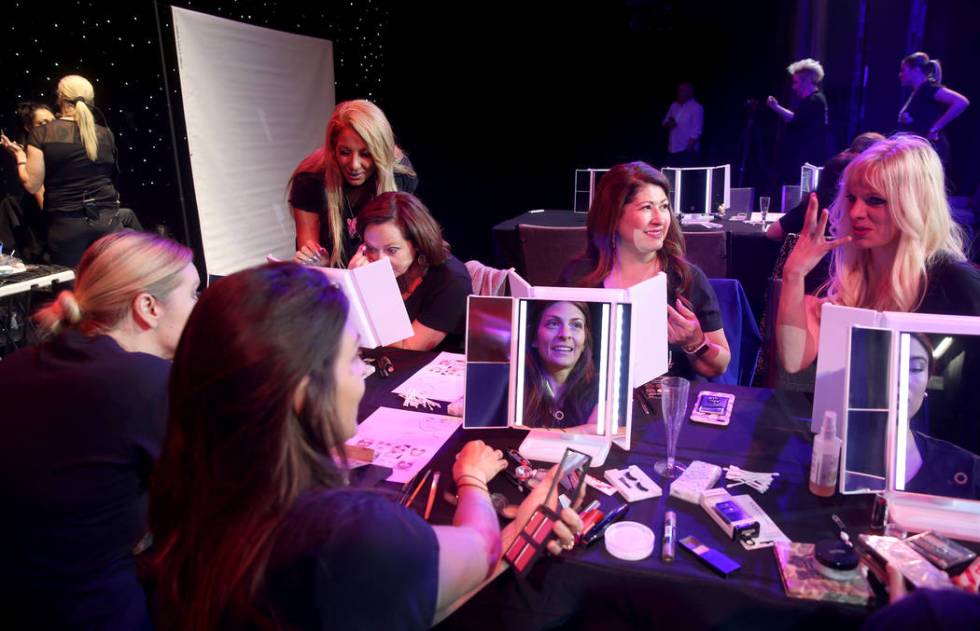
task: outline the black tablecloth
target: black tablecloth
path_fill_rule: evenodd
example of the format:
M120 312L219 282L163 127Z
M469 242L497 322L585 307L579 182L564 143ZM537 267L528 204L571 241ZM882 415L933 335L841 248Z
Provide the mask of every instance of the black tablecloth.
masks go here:
M722 225L722 229L728 234L728 276L740 281L747 295L757 322L762 318L766 288L780 249L780 243L766 239L760 225L715 218L711 222ZM492 231L497 266L505 268L513 267L520 273L524 273L524 265L517 228L520 223L543 226L585 226L587 214L563 210L541 210L528 212L495 225ZM684 225L683 232L717 230L696 225Z
M626 519L647 524L658 536L654 555L640 562L619 561L607 553L602 543L539 562L524 580L507 571L440 626L444 628L540 628L569 625L578 628L652 627L670 622L685 630L718 626L784 628L813 623L836 629L858 627L867 613L866 608L789 599L785 596L772 550L747 551L729 540L700 507L669 496L669 485L652 474L653 462L664 455L664 428L658 414L643 415L638 407L634 410L633 449L628 453L614 446L603 469L635 463L664 487L664 497L633 504ZM837 535L830 515L836 513L857 531L867 526L870 514L870 496L818 498L808 492L807 479L812 438L809 432L810 402L804 394L715 384L692 384L691 400L702 386L736 394L732 425L722 428L686 422L679 436L678 459L683 463L697 458L722 466L733 464L749 470L780 472L770 491L761 495L743 486L730 489L733 495L750 494L793 541L812 542ZM663 518L666 509L677 511L679 538L691 534L741 563L740 573L726 580L716 575L678 546L676 562L667 565L659 560ZM402 400L389 391L433 358L435 354L388 350L397 372L386 380L372 375L359 414L363 419L380 405L399 407ZM523 430L458 430L430 464L448 483L453 458L465 441L478 438L498 447L518 446L524 435ZM453 508L439 498L432 522L450 524ZM491 482L491 489L519 501L520 495L501 477ZM606 510L621 503L619 496L607 497L589 488L587 500L599 499ZM601 479L601 469L591 471Z

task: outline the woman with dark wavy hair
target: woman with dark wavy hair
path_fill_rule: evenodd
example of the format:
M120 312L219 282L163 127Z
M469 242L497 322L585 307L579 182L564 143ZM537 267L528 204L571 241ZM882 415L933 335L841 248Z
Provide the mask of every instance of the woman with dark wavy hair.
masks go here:
M718 376L726 370L730 359L730 351L724 332L716 295L700 268L686 260L683 235L670 207L669 182L661 172L643 162L633 162L615 166L602 176L588 214L587 225L588 244L585 253L569 264L563 272L559 283L566 286L628 288L663 272L667 275L668 301L668 337L671 353L670 374L691 377L697 375L708 377Z
M451 468L458 498L452 526L432 526L384 493L347 487L343 443L354 435L359 404L365 389L357 337L348 321L348 302L341 290L316 271L294 264L278 264L241 271L210 286L189 320L175 357L170 386L171 411L168 432L151 494L150 521L156 544L148 571L156 589L159 629L425 629L438 622L489 578L501 572L500 550L517 536L515 525L501 531L486 483L507 466L500 452L479 441L466 443ZM574 511L563 512L548 550L555 554L570 548L581 523ZM545 499L545 488L533 491L519 508L515 524L522 525Z
M524 424L529 427L543 427L560 428L579 426L596 422L593 415L597 402L597 380L594 360L590 309L586 303L561 301L537 301L530 304L526 339Z

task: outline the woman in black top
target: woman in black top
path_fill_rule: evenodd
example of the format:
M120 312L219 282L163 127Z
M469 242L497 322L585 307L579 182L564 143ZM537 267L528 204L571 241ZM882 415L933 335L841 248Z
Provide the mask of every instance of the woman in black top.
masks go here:
M146 601L136 573L134 548L146 532L147 486L163 440L167 407L166 390L172 358L184 325L196 300L198 278L190 249L156 235L124 231L103 237L87 250L79 266L74 291L66 291L36 316L43 331L54 336L43 344L23 349L0 361L0 400L3 406L0 434L0 495L5 503L0 536L8 544L0 564L0 596L5 624L13 628L58 629L149 629Z
M116 151L112 134L106 127L96 124L91 109L94 105L94 90L89 80L77 75L69 75L60 80L57 91L60 118L32 130L26 151L4 139L4 145L16 158L19 177L26 190L32 194L44 187L44 209L49 220L48 245L53 263L74 267L87 247L101 236L121 228L118 195L113 183Z
M917 52L906 57L901 63L899 76L902 87L912 88L911 94L899 113L898 120L900 130L927 138L939 155L944 165L949 158L949 144L943 130L969 106L969 100L964 96L942 85L942 69L938 60L930 59L925 52Z
M704 273L695 265L686 260L684 241L677 219L672 214L669 201L669 182L662 173L642 161L613 166L601 179L588 214L587 229L588 244L586 252L567 266L558 282L563 286L628 288L662 272L667 275L668 306L668 337L671 353L670 374L688 377L700 376L713 377L724 373L730 360L730 351L723 327L717 298Z
M822 165L827 157L827 137L828 115L827 101L819 86L824 76L822 65L815 60L807 58L793 63L786 69L792 76L792 91L799 101L794 111L784 107L772 96L768 97L767 104L782 120L788 123L783 141L782 161L784 182L799 182L800 167L805 163L816 165Z
M408 193L391 192L380 195L367 204L357 216L358 233L364 242L350 260L349 269L386 257L391 261L415 335L393 346L415 350L461 349L465 330L466 301L472 290L471 279L465 266L450 253L449 245L443 240L441 228L420 200Z
M453 525L432 526L383 491L348 488L344 443L355 435L359 404L365 389L357 336L348 322L348 302L342 291L317 272L287 263L248 269L216 282L204 295L190 318L175 359L170 388L170 423L151 494L151 525L155 541L149 568L158 598L158 629L428 629L504 567L499 556L544 498L551 480L542 483L521 503L515 523L501 530L486 484L507 466L500 452L478 440L465 444L451 467L457 496ZM558 538L547 546L553 554L572 547L572 530L582 529L577 514L566 508L552 531Z
M325 265L333 267L346 265L355 250L357 232L354 219L361 208L378 194L398 190L413 193L417 185L417 177L407 157L396 144L390 124L381 109L367 100L354 100L341 103L336 107L327 127L325 144L302 161L291 178L289 200L296 226L297 253L294 260L299 263Z

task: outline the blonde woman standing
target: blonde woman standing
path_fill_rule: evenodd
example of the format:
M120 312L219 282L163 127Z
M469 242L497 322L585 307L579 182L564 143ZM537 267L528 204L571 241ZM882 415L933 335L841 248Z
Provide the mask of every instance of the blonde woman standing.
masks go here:
M44 210L48 219L48 245L53 263L72 267L77 265L85 249L101 236L121 228L118 195L113 182L116 152L113 136L107 127L96 124L93 113L94 90L89 80L77 75L69 75L59 81L57 91L59 118L32 130L26 148L3 137L3 146L16 160L18 175L24 187L31 195L44 188Z
M294 259L297 263L344 267L354 254L357 235L355 219L359 210L380 193L398 191L413 193L417 185L417 177L407 157L396 144L390 124L380 108L367 100L354 100L341 103L336 107L327 127L325 144L302 161L289 181L289 200L296 226L297 253Z
M35 317L50 339L40 345L23 349L0 361L0 401L4 402L0 438L0 491L5 501L5 517L0 522L0 537L11 543L0 566L0 590L5 598L4 617L10 628L145 629L149 621L143 589L137 579L134 548L146 532L147 486L165 434L170 360L195 302L198 278L190 249L161 237L141 232L120 231L96 241L82 257L74 291L66 291Z

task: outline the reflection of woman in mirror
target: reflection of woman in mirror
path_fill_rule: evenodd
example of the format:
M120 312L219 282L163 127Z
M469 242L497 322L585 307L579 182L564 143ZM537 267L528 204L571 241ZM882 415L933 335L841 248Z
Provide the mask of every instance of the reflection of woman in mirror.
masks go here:
M905 491L972 499L980 499L980 458L968 450L954 444L911 429L913 423L921 423L926 412L922 407L928 395L926 390L932 367L932 344L927 336L913 332L910 343L908 409L909 427L906 451Z
M524 415L525 425L531 427L564 428L581 426L595 422L598 377L593 358L593 341L590 310L586 303L558 301L538 301L530 303L525 361L526 381Z
M784 266L777 319L777 348L782 365L791 374L809 367L816 358L820 332L820 310L824 302L851 307L889 311L980 316L980 271L966 261L961 232L953 221L945 189L943 168L937 155L927 141L919 137L898 135L871 145L846 167L838 195L829 213L825 208L818 217L817 196L811 195L803 232ZM831 276L818 297L804 295L804 277L832 250ZM828 240L824 234L829 219L834 239Z
M731 356L716 295L702 270L686 259L684 238L678 222L673 216L669 199L670 183L661 172L642 162L616 165L601 177L588 214L587 231L588 244L585 253L567 265L558 282L561 286L627 288L663 273L667 275L668 311L668 338L671 354L670 374L690 378L719 376L727 369Z

